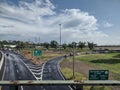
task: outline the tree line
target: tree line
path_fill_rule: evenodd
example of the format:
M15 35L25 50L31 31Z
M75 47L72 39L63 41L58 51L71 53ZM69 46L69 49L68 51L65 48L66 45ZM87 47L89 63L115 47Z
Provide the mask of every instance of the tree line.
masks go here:
M35 43L20 41L14 41L16 40L13 41L9 40L11 41L4 40L2 41L0 41L0 47L3 48L4 48L4 45L16 45L17 50L18 49L31 48L35 48L37 46L41 46L47 49L52 48L56 48L54 49L60 48L60 47L64 49L71 48L80 48L81 50L86 47L87 47L91 50L97 45L92 42L83 42L81 41L77 43L78 42L67 43L69 44L65 43L64 43L60 46L58 42L54 40L52 40L49 44L48 42L40 43Z

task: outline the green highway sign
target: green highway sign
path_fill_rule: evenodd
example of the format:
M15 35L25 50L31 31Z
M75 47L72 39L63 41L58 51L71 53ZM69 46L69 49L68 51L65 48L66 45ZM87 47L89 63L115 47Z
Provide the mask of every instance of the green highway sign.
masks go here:
M42 54L42 50L34 49L34 56L41 56Z
M108 80L109 74L109 70L89 70L89 80Z

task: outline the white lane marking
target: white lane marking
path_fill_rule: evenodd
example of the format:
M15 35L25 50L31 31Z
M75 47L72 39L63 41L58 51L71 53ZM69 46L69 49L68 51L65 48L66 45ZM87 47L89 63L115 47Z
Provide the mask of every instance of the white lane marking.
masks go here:
M41 75L41 73L33 73L36 75Z
M43 80L43 72L45 65L47 62L45 62L42 66L41 76L41 80Z
M64 81L65 79L63 76L63 75L61 71L60 64L62 61L63 60L59 60L57 64L58 70L60 75L63 79ZM69 90L74 90L69 86L67 86L71 89ZM62 58L61 57L61 59L62 59Z
M23 63L25 65L35 78L37 80L42 80L42 74L40 78L36 77L35 75L29 67L30 66L26 66L28 65L24 63L25 62L21 60L23 59L20 59ZM41 72L40 73L41 75Z
M35 79L37 79L37 78L34 74L24 62L25 61L22 61L20 58L21 62L23 62L23 64L27 67L30 72L31 72Z
M65 80L65 79L62 74L60 66L60 62L63 60L59 60L57 64L58 69L59 73L63 80Z
M18 74L19 72L18 68L17 70L16 70Z
M38 78L39 77L35 78L38 80L42 80L42 77Z
M35 67L39 67L43 65L39 65L27 64L29 66Z
M21 90L23 90L23 86L21 86Z
M34 69L41 69L42 67L37 68L39 67L32 67L28 66L29 68Z
M31 71L34 72L41 72L43 70L41 69L37 70L33 69L30 68Z

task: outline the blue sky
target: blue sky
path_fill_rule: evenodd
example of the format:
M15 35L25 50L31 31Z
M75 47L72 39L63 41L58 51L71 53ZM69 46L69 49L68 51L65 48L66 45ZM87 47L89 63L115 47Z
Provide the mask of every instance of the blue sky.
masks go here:
M75 41L77 42L82 41L88 41L96 43L100 45L120 45L120 36L119 38L120 30L120 17L119 19L120 13L119 11L120 7L120 0L0 0L0 39L3 40L21 40L28 41L26 40L34 41L36 37L37 38L41 37L41 42L49 42L53 40L59 41L59 25L61 22L62 28L62 43L67 43Z

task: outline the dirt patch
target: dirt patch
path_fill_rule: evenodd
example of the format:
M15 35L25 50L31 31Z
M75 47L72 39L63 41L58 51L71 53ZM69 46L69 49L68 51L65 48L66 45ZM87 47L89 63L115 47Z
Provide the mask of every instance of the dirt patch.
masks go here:
M82 74L88 78L89 72L89 70L102 70L100 68L88 65L88 64L82 61L76 60L75 63L75 67L74 67L76 72L78 72ZM67 67L73 69L73 62L71 61L66 61L68 60L65 61L61 63L61 67ZM114 77L115 75L114 74L110 72L109 76L109 80L114 80L115 78Z
M24 56L25 57L31 61L36 64L41 64L53 58L58 57L66 54L63 53L61 55L59 51L58 52L56 51L57 52L53 51L41 51L43 52L42 55L43 56L33 56L33 50L29 51L31 50L25 50L23 51L22 52L22 53Z

